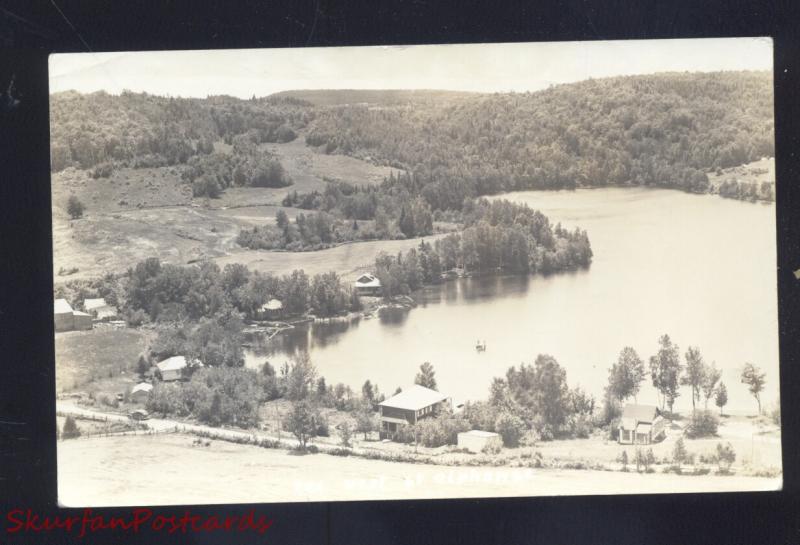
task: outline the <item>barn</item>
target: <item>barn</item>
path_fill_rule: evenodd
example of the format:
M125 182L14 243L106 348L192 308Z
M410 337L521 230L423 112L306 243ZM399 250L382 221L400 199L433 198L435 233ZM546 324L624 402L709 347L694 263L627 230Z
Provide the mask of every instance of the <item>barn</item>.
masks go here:
M496 433L479 430L470 430L470 431L458 433L457 440L457 444L459 448L468 450L474 453L479 453L484 451L484 449L501 449L503 445L502 439L500 435Z
M64 299L56 299L54 302L54 323L56 332L69 331L73 330L73 310L69 303Z
M77 311L73 311L73 330L91 330L93 323L93 318L90 314L83 312Z

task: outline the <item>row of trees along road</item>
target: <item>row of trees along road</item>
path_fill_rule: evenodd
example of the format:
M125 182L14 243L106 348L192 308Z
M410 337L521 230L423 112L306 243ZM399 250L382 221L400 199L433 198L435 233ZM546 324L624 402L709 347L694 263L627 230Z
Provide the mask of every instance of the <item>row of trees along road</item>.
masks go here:
M684 355L684 363L682 363L678 346L665 334L659 340L659 349L649 360L649 373L653 386L658 392L658 402L663 411L666 405L672 413L675 400L680 396L680 386L690 387L693 411L702 400L707 410L709 400L713 397L721 412L728 401L727 389L722 379L722 371L716 367L715 363L706 364L698 347L689 347ZM609 368L609 380L607 388L607 397L620 403L632 397L636 399L647 374L643 360L632 347L625 347L621 351L616 362ZM766 382L766 374L751 363L746 363L740 375L740 381L746 385L758 404L758 413L761 414L761 394Z

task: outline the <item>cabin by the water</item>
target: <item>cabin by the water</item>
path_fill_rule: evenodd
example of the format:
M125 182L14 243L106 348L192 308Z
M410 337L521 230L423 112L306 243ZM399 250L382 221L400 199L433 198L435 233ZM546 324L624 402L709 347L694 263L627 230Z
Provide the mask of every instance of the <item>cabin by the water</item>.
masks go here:
M381 427L380 434L381 438L393 439L398 431L404 426L416 424L420 419L434 416L444 409L452 409L452 403L451 398L437 391L418 385L413 385L379 404Z
M358 295L366 295L377 296L381 294L381 282L374 274L367 273L360 276L354 283L354 289Z

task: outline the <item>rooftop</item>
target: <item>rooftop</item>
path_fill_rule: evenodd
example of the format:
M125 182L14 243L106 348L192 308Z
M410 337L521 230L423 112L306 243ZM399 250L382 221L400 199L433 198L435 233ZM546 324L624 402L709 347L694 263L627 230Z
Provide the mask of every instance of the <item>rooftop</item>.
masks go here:
M625 419L635 420L637 422L652 422L658 414L657 407L650 405L627 404L623 411L622 418Z
M381 286L380 282L378 278L371 274L367 273L360 276L358 278L355 282L356 287L379 287Z
M281 301L273 298L267 302L263 305L262 304L261 310L279 310L283 308L283 305Z
M188 365L185 356L173 356L162 361L157 364L157 366L160 371L179 370L184 368Z
M56 299L54 302L54 313L58 314L71 313L73 312L73 310L69 303L64 299Z
M84 300L84 308L87 312L98 308L108 306L104 298L88 298Z
M439 392L415 384L403 390L398 394L386 400L379 404L381 406L410 410L418 410L440 402L446 400L447 396Z

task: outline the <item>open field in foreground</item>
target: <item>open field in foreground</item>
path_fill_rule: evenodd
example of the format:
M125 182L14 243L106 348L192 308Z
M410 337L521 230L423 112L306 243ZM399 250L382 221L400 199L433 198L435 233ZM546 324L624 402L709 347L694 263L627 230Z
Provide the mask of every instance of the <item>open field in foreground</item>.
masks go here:
M191 435L165 435L91 438L58 442L58 479L59 503L69 506L131 505L401 499L554 495L668 493L776 490L781 487L781 478L763 478L732 476L684 476L594 471L515 468L482 468L442 467L320 455L297 456L283 451L213 441L210 447L194 447Z

